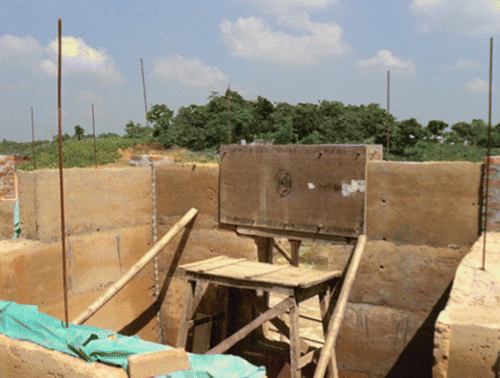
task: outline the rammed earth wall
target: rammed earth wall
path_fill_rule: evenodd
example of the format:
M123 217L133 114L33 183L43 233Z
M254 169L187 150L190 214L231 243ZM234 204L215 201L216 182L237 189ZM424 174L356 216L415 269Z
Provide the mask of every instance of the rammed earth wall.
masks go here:
M457 266L479 234L482 165L471 163L405 163L370 161L368 165L367 190L367 235L369 239L350 299L337 347L338 364L342 376L359 378L400 377L427 377L431 375L434 326L437 315L444 307ZM97 169L66 169L66 209L68 228L70 319L84 309L151 247L151 176L149 168ZM0 245L0 284L3 299L38 305L42 311L63 319L59 229L59 211L57 170L43 170L19 174L22 235L37 240L3 241ZM207 164L172 164L158 168L156 173L159 238L192 206L200 210L181 260L181 264L221 255L256 259L256 249L253 240L218 228L218 166ZM154 293L153 267L151 263L127 288L89 320L88 324L119 331L125 329L149 340L158 340L156 316L150 310ZM183 302L184 282L176 276L171 284L161 312L161 321L168 344L175 345L179 316ZM180 235L158 256L162 283L179 239ZM203 313L219 312L216 295L203 304ZM345 260L345 252L332 250L330 262L341 266Z

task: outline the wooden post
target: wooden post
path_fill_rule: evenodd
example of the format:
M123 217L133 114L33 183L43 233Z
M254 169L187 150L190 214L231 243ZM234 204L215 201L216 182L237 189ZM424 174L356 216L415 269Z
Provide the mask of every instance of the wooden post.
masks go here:
M135 276L173 239L197 214L198 210L192 207L158 242L133 266L125 274L91 305L71 322L76 325L82 324L96 312L115 295Z
M301 378L301 370L299 366L300 353L301 349L300 346L299 323L299 306L294 297L293 302L290 308L290 312L289 316L290 322L290 358L291 378Z
M264 237L258 236L254 238L257 248L258 262L273 263L273 253L274 239L269 237Z
M353 253L352 259L349 263L344 281L343 281L341 290L338 301L329 323L327 335L324 346L322 348L320 358L313 378L320 378L324 377L328 363L331 361L334 377L338 377L338 375L334 351L336 339L343 319L347 302L350 292L362 255L366 241L366 235L360 235L355 249Z
M297 240L291 239L288 241L290 242L291 250L291 265L294 266L298 267L299 265L299 249L301 244L301 240Z

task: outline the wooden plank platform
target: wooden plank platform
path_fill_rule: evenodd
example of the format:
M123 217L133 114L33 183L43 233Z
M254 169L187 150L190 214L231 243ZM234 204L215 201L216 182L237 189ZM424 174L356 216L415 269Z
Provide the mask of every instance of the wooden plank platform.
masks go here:
M231 258L225 256L221 256L216 260L208 260L195 265L187 264L179 267L180 271L184 273L187 278L191 280L197 280L207 281L233 287L259 289L269 291L285 292L288 293L298 288L302 289L306 289L330 280L340 277L342 271L320 272L311 272L297 267L289 266L283 266L277 267L270 264ZM276 290L269 290L274 287Z

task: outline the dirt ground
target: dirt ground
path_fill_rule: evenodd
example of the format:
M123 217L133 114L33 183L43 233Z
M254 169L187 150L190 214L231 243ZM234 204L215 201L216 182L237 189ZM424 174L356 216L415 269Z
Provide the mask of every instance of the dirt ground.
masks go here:
M212 163L211 159L207 158L206 154L190 152L188 150L175 146L166 150L161 144L142 144L124 149L118 149L118 153L122 156L116 162L100 166L106 168L121 167L130 165L130 161L136 156L143 155L167 156L169 162L178 163L187 163L208 164Z

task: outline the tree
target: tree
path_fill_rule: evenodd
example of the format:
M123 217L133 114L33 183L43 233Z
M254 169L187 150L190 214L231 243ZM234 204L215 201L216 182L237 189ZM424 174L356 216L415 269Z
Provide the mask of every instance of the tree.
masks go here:
M318 131L319 129L318 105L314 104L306 103L299 103L294 109L292 116L293 128L294 132L297 136L299 141L303 139L315 131Z
M206 132L207 112L205 106L198 106L193 104L188 107L181 107L179 110L170 127L170 135L172 135L177 145L191 150L198 151L208 148L206 138Z
M152 134L155 141L162 143L166 147L170 147L175 144L175 137L172 132L170 128L172 121L173 115L173 111L168 108L165 104L155 104L150 110L147 114L147 120L154 125Z
M78 141L80 141L84 136L85 131L84 130L80 125L76 125L74 128L75 132L75 136Z
M446 142L452 144L465 144L470 145L474 147L479 146L486 146L487 142L487 126L483 120L474 119L471 124L464 122L459 122L451 126L452 131L447 135Z
M448 124L442 121L435 120L431 120L428 124L424 129L426 135L430 141L435 142L439 140L439 137L443 137L444 136L444 132L443 132L448 126Z
M139 139L146 138L148 135L148 128L144 126L144 127L139 123L135 124L133 121L129 121L126 125L125 129L126 133L125 137L127 138L134 139Z
M391 147L390 151L397 155L403 155L406 148L412 147L416 145L418 141L423 140L424 134L422 127L415 118L410 118L410 119L402 121L398 123L394 133L391 134Z

